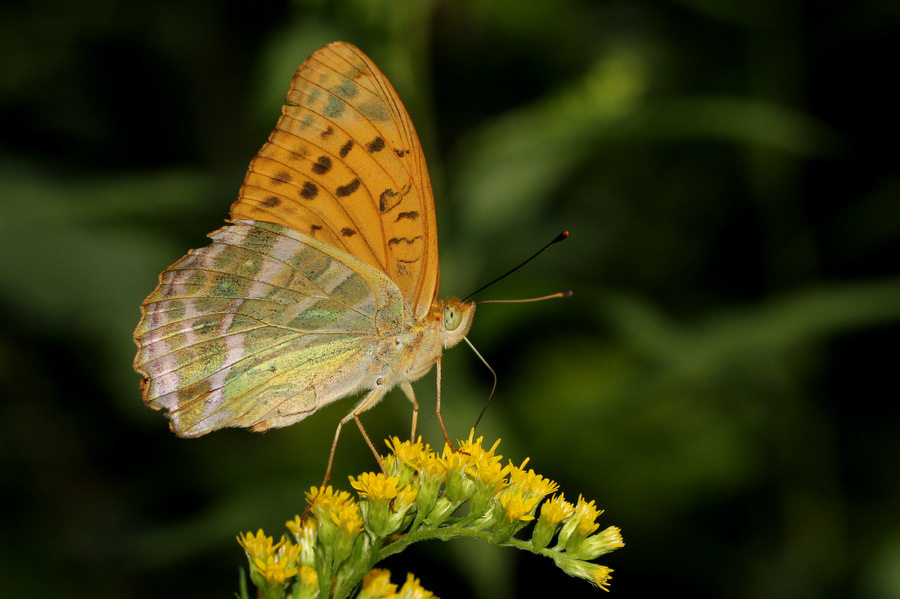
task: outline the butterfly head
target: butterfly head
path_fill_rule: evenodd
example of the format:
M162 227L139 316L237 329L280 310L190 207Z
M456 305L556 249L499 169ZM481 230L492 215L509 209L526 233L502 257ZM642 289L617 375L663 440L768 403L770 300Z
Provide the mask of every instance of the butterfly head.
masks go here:
M455 298L451 298L439 303L439 315L441 319L440 334L442 344L444 348L449 348L460 342L470 329L475 311L475 302L465 302Z

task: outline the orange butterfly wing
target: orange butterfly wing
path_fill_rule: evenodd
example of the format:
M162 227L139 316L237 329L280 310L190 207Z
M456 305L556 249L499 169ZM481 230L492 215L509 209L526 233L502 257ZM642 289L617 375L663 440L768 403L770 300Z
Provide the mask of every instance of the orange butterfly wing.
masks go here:
M314 53L296 71L280 118L268 141L251 162L237 201L231 207L231 220L258 220L286 225L345 251L387 274L401 291L408 310L418 322L427 315L436 297L439 276L437 234L433 194L422 149L410 118L393 87L374 63L360 49L343 42L332 43Z

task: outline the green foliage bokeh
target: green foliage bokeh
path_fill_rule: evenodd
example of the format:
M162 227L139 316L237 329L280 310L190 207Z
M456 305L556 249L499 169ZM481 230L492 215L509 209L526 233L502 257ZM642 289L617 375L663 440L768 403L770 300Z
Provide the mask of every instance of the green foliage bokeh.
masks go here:
M567 228L572 238L481 296L516 299L572 288L573 297L536 304L481 306L469 338L499 374L499 386L478 432L503 441L499 452L558 481L568 496L582 493L606 510L603 524L620 526L627 546L603 562L614 569L612 593L620 598L688 590L698 597L897 597L900 593L897 387L893 375L900 318L900 186L895 153L896 105L888 89L900 11L886 3L724 2L313 0L273 3L30 1L0 6L0 445L5 513L0 579L13 597L231 597L244 559L234 534L262 526L272 533L303 507L302 493L321 479L335 424L352 404L346 399L294 427L261 435L226 430L191 442L176 439L140 399L131 332L158 274L222 223L249 161L273 127L293 71L313 50L337 38L356 44L377 62L403 97L425 147L435 189L441 248L441 294L464 296ZM527 591L586 597L600 592L528 557L465 542L425 548L386 564L400 578L410 569L438 596L515 597ZM466 436L491 388L491 377L464 345L444 357L444 414L451 433ZM394 392L364 419L374 439L408 431L409 405ZM338 450L335 483L375 466L359 435L348 429ZM432 374L416 384L426 441L439 445Z

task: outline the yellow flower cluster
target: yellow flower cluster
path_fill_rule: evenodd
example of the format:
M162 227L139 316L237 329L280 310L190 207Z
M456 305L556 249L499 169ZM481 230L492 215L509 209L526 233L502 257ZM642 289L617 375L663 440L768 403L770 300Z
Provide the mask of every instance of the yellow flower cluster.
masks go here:
M351 486L355 488L363 500L361 507L362 516L367 525L368 530L373 533L376 537L383 538L396 531L400 528L408 511L412 508L419 492L413 489L407 484L401 488L399 477L389 477L382 473L364 473L356 479L350 477Z
M390 582L388 571L372 569L377 562L415 542L429 539L476 538L501 546L513 546L549 557L565 572L608 590L611 569L590 562L594 559L624 545L619 529L612 526L598 533L600 510L581 496L574 505L566 500L555 482L527 468L528 459L517 466L496 453L499 441L485 449L482 437L474 438L474 431L454 449L447 445L439 455L421 441L400 441L396 436L386 441L392 453L382 459L385 472L368 472L349 479L359 499L331 487L313 488L307 493L310 517L303 519L297 516L286 524L294 540L283 538L276 544L260 530L257 534L247 533L238 537L250 560L251 578L265 598L347 597L358 588L360 598L433 598L411 574L400 590ZM534 527L529 542L514 536L533 521ZM555 536L557 544L549 547Z
M385 569L373 569L364 577L361 590L358 599L439 599L433 593L423 588L413 574L408 573L406 583L397 591L397 585L390 582L390 572Z
M251 566L251 579L259 587L284 585L287 580L297 575L300 569L298 562L300 547L289 542L283 535L279 543L273 543L273 537L266 536L261 528L255 535L251 532L244 534L238 535L238 542L244 548Z

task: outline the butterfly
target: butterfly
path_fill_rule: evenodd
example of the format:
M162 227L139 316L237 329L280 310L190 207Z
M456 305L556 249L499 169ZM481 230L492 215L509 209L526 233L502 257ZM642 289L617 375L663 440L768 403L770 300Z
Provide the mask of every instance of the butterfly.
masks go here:
M313 53L296 71L274 131L251 162L226 226L210 234L211 245L191 251L161 274L158 285L142 304L142 317L133 335L138 348L133 368L143 376L143 398L148 407L167 410L171 430L180 437L197 437L226 426L261 431L297 423L340 398L365 390L365 395L337 426L328 464L328 479L341 428L354 419L377 459L378 454L359 420L359 414L377 404L392 387L399 386L413 405L413 437L419 408L411 384L437 366L437 414L446 439L447 435L440 415L441 353L463 339L472 323L476 304L455 299L438 300L438 244L433 194L422 148L408 113L387 78L363 52L348 43L334 42Z

